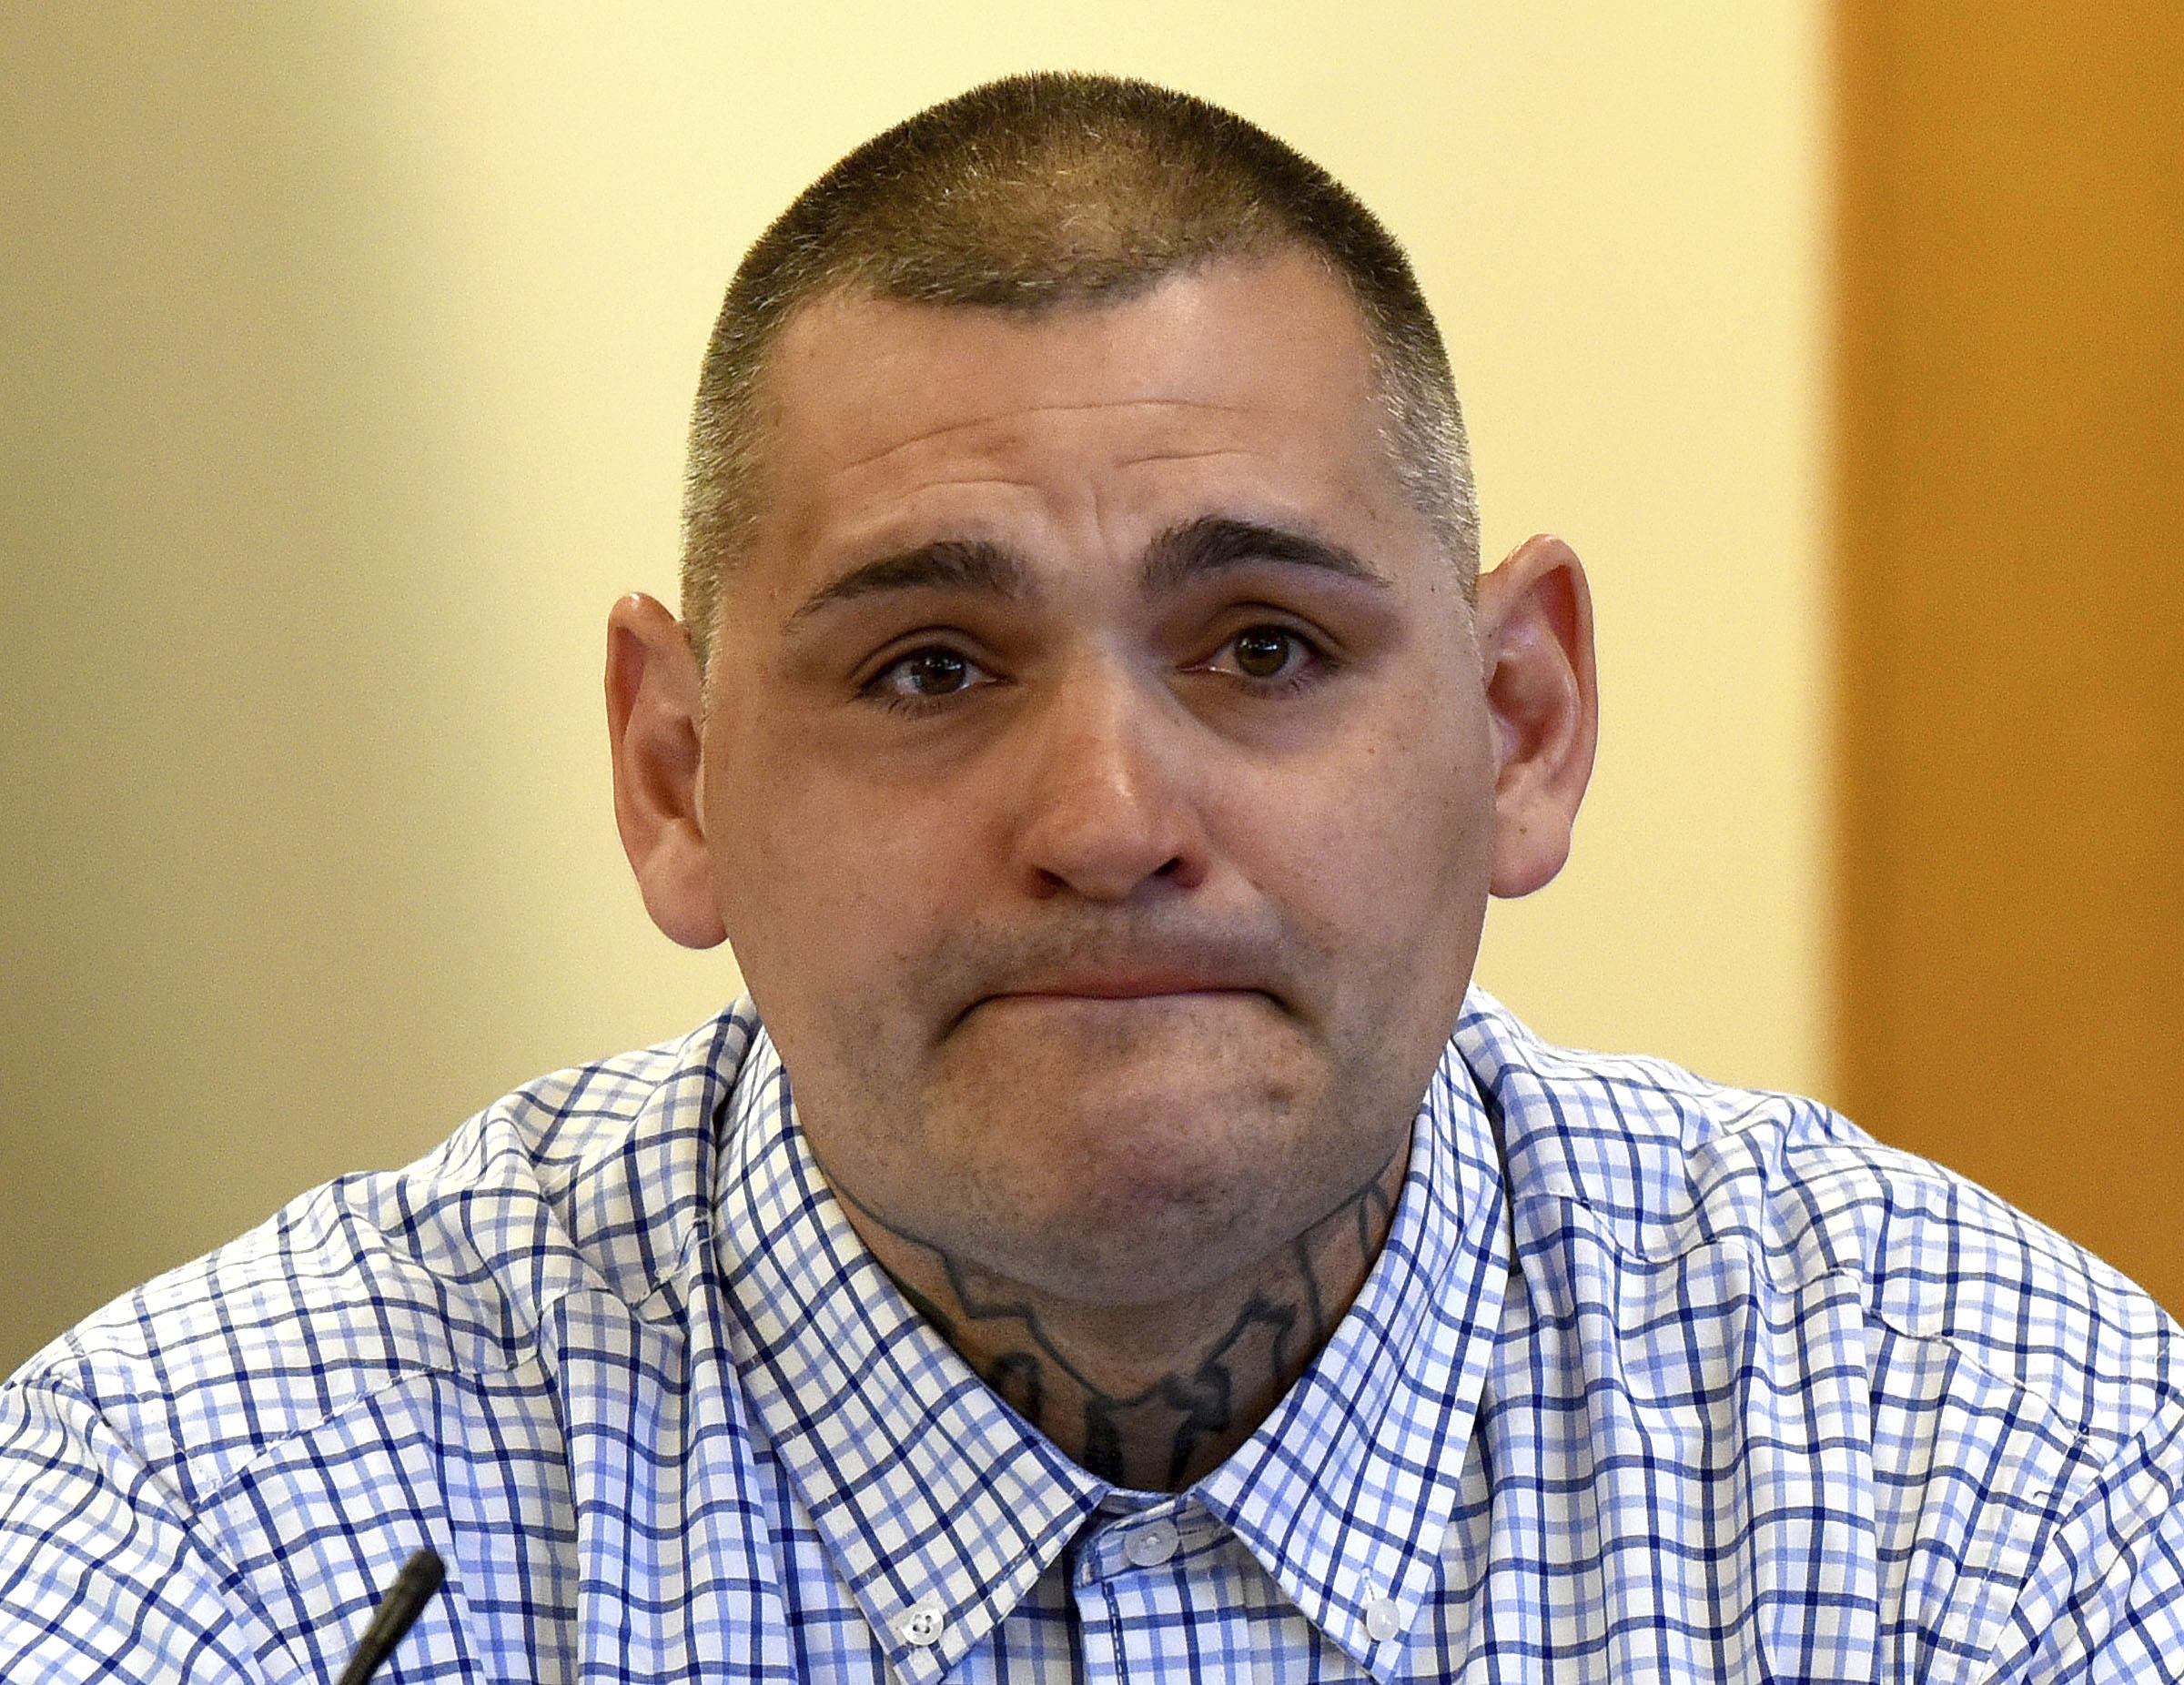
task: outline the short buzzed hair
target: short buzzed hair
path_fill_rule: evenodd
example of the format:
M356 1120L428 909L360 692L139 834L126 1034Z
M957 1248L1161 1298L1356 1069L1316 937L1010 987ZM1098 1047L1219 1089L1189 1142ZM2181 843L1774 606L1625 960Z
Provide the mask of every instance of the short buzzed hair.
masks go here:
M805 190L753 245L734 275L703 360L693 424L683 517L682 616L701 663L713 642L723 571L751 541L763 501L764 410L761 388L768 354L794 310L824 295L844 293L917 303L1036 313L1072 303L1121 302L1212 260L1265 258L1289 248L1315 253L1349 288L1363 318L1386 412L1386 436L1404 489L1471 590L1478 567L1478 520L1461 412L1443 342L1404 252L1374 216L1327 172L1258 127L1211 103L1132 79L1051 72L997 80L929 108L854 149Z

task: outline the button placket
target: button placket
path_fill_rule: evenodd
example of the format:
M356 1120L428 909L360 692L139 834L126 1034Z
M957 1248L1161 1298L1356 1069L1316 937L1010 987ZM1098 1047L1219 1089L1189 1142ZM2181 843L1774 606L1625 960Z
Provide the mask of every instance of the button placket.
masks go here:
M1157 1567L1168 1561L1174 1555L1178 1544L1178 1530L1173 1522L1164 1518L1148 1522L1132 1529L1123 1539L1123 1554L1128 1562L1138 1568Z

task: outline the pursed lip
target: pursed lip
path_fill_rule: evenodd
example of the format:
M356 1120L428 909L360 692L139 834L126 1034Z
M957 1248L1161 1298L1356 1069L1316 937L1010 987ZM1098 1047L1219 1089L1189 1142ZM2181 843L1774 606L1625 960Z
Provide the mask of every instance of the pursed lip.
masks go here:
M1224 971L1160 964L1076 970L1026 979L985 995L977 1004L1011 1001L1146 1001L1201 995L1246 994L1270 997L1270 993L1260 981Z
M1287 1014L1291 1009L1276 944L1222 933L1173 933L1162 940L1108 943L1088 940L996 955L959 999L963 1004L950 1017L951 1029L988 1005L1066 1006L1071 1004L1186 1002L1191 997L1255 998Z

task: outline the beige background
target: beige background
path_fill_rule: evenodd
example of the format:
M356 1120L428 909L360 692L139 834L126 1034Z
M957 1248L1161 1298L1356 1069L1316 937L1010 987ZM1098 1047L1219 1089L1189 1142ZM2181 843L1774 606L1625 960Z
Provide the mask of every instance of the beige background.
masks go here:
M1821 696L1822 21L1815 0L1202 5L1166 3L1082 10L948 5L633 7L32 8L0 10L0 540L7 560L0 1116L0 1367L130 1282L215 1244L328 1174L408 1158L503 1089L541 1070L682 1031L733 992L728 960L678 953L646 924L612 838L596 676L605 607L623 589L671 593L681 430L703 334L740 250L794 191L851 144L922 104L1010 69L1066 66L1148 74L1236 106L1343 176L1409 243L1446 328L1471 414L1490 549L1558 530L1593 566L1608 703L1597 788L1565 881L1491 920L1482 979L1558 1037L1669 1054L1723 1075L1807 1090L1824 1084Z

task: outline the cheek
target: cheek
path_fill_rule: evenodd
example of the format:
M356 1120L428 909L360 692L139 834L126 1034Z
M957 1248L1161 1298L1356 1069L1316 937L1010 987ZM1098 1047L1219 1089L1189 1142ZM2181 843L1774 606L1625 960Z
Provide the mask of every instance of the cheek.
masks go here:
M1221 830L1240 839L1239 851L1280 867L1291 883L1312 886L1315 899L1350 906L1369 923L1377 908L1400 923L1419 899L1484 881L1491 853L1494 808L1491 760L1483 722L1449 721L1437 732L1410 730L1407 713L1399 724L1346 738L1304 764L1263 769L1238 788L1218 816Z
M731 943L756 994L766 981L775 1000L787 1008L794 994L818 1003L868 996L961 918L964 890L973 875L961 817L898 800L867 780L828 777L823 770L802 765L786 778L751 777L722 787L752 793L709 805L708 824L719 903Z
M1439 1025L1451 1014L1468 983L1486 909L1492 863L1492 787L1481 724L1475 745L1456 730L1423 741L1383 735L1371 745L1353 745L1319 776L1279 776L1254 782L1255 791L1223 823L1236 864L1259 893L1279 906L1292 936L1310 949L1330 991L1327 1005L1358 1036Z

